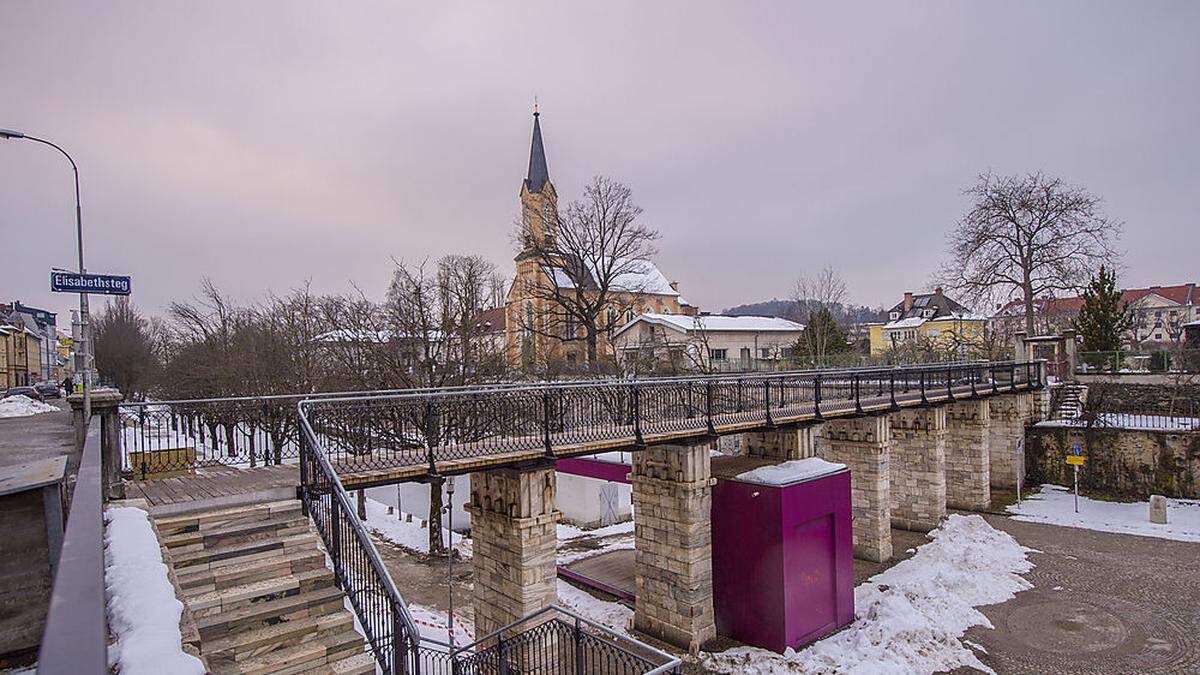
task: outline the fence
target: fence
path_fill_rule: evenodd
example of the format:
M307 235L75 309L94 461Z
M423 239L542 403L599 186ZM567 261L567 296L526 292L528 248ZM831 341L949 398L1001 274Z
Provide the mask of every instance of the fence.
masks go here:
M1200 349L1190 348L1174 348L1169 350L1080 352L1077 356L1076 373L1200 373Z

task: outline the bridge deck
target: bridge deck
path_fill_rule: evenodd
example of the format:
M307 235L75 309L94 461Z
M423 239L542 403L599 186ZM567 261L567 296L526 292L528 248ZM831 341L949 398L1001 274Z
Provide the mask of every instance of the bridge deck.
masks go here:
M435 464L438 473L446 475L466 473L517 464L621 450L634 450L639 446L633 434L628 436L568 444L551 443L552 451L547 454L541 437L515 438L504 439L511 445L527 445L530 449L495 452L439 461ZM811 404L772 411L772 424L768 425L763 419L727 421L738 414L715 417L713 427L718 435L764 430L772 427L810 423L820 421L888 411L892 409L890 395L861 397L861 414L855 407L854 400L840 400L822 403L820 418L816 414ZM332 462L346 489L355 489L423 479L430 474L429 463L420 461L403 462L401 457L388 458L389 466L364 468L362 463L381 460L354 457L337 459ZM657 433L645 433L642 440L646 446L696 441L709 436L704 420L700 419L689 428ZM924 402L919 391L896 394L896 406L902 409L945 403L952 399L943 388L938 394L927 390ZM1012 392L1013 388L1006 384L996 385L956 386L953 391L953 400L964 400ZM455 455L455 445L441 446L447 455ZM1033 388L1031 384L1019 383L1014 390L1025 391ZM464 453L479 453L479 449L470 447Z
M299 479L298 466L285 465L250 468L224 467L220 466L199 468L195 473L163 478L154 478L126 482L126 494L129 499L144 499L154 514L164 515L202 509L295 498Z

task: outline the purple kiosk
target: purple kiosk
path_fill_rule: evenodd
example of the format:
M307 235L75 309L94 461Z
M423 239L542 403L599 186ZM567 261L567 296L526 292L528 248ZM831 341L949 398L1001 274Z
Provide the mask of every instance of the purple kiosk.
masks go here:
M854 621L850 472L844 465L831 463L816 457L777 464L750 457L713 457L712 472L718 478L712 498L712 558L715 614L718 634L781 653L788 647L798 649Z

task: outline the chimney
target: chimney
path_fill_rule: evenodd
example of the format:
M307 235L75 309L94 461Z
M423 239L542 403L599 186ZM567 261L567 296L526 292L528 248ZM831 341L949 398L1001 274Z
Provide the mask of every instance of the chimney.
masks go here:
M674 291L678 292L678 281L670 281L669 284L670 288Z
M903 306L904 312L908 312L912 308L913 304L913 292L905 292L904 295Z
M944 293L942 287L936 287L934 293L935 295L940 296Z

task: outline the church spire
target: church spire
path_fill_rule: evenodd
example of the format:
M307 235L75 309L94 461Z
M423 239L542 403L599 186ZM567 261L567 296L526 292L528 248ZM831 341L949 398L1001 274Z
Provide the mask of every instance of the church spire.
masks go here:
M537 193L541 191L549 179L539 119L540 114L535 103L533 115L534 119L533 132L529 165L527 176L525 183L530 192Z

